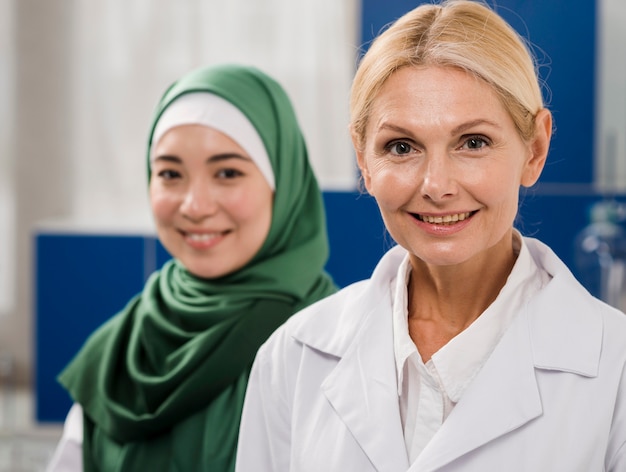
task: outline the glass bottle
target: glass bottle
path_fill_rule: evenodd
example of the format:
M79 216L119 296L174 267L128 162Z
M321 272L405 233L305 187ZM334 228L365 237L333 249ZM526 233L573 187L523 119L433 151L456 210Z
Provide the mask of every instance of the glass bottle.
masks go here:
M593 204L590 209L589 215L590 223L575 237L575 271L578 279L592 294L613 306L626 312L626 228L624 224L626 220L626 205L617 201L605 199Z

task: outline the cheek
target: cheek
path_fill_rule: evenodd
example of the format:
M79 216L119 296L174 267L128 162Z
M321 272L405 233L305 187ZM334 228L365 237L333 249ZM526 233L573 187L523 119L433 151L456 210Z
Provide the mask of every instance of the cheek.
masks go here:
M178 206L177 198L170 192L167 192L156 186L151 186L149 194L151 210L155 219L161 221L169 218Z
M227 208L231 215L242 222L255 222L268 219L267 215L271 215L272 201L272 196L271 191L263 191L266 189L257 189L249 187L225 195L222 201L225 208Z
M403 203L414 194L417 189L418 181L414 171L410 166L396 166L388 163L382 164L376 166L372 166L370 174L371 178L370 187L370 192L376 199L380 206L395 206Z
M501 159L497 161L473 162L471 161L458 171L459 181L466 187L472 189L477 193L487 196L492 200L503 199L509 198L510 195L518 192L521 182L521 173L516 164L509 159Z
M518 206L520 181L519 177L509 171L501 173L493 173L484 177L485 178L474 187L482 189L475 193L483 203L496 209L502 214L503 221L509 221L511 217L514 217L517 212Z

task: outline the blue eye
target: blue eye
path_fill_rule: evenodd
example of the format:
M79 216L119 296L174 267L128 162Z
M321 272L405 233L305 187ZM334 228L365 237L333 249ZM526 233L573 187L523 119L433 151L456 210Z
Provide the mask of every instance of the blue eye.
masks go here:
M485 138L478 136L472 136L467 139L464 143L464 147L466 147L469 149L475 149L473 150L481 149L489 145L489 143Z
M402 155L410 153L412 151L412 147L407 143L403 141L396 141L398 142L394 142L389 145L390 152L397 155Z

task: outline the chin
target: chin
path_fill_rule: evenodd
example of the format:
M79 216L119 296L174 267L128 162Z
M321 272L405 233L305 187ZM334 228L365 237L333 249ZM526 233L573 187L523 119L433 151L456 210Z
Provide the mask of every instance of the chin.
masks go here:
M430 266L443 267L447 267L456 266L465 262L467 259L463 260L458 258L440 258L429 257L425 258L417 258L424 263Z
M472 258L472 254L466 254L457 248L447 248L443 250L434 249L426 252L422 250L418 252L414 252L409 249L408 250L412 257L426 264L433 266L442 266L440 267L460 265Z
M216 270L213 267L212 270L208 270L196 269L192 267L191 268L187 267L187 270L193 275L199 278L208 279L216 279L226 275L232 271L225 270Z
M186 269L193 275L199 278L208 279L215 279L223 277L238 271L242 267L237 265L221 266L213 262L208 264L206 263L201 265L197 264L185 264L185 260L181 260L181 262Z
M180 263L184 266L187 271L196 277L206 279L212 279L217 278L222 276L226 271L223 271L218 268L216 269L216 264L197 264L198 260L193 260L189 263L183 258L179 258Z

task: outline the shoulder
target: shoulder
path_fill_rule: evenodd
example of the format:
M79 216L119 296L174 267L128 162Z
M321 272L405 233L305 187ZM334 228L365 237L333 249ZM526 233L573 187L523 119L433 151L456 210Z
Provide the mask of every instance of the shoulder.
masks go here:
M272 357L278 355L282 358L293 358L295 353L283 351L301 350L302 346L306 345L339 358L345 349L347 338L351 336L357 328L363 315L359 301L369 293L372 283L371 278L352 284L296 313L273 333L259 350L258 358L268 354Z
M533 258L539 267L550 275L551 281L543 291L548 301L554 303L559 302L562 308L566 307L573 312L579 312L588 313L614 324L617 329L626 329L626 317L624 313L590 294L586 288L579 282L561 259L546 245L538 240L531 238L524 238Z
M79 404L74 403L71 408L66 418L62 435L60 440L46 469L47 472L76 471L83 470L82 461L83 421L83 411Z
M542 354L542 360L553 366L574 363L578 358L580 370L592 376L596 375L600 366L609 364L621 370L626 362L626 314L591 295L576 279L567 267L549 247L537 240L530 238L524 238L537 265L550 274L551 280L529 303L530 326L534 344L535 354L540 352L553 359L549 363ZM554 347L555 340L563 340L565 335L569 341L566 345L559 341L559 350ZM555 363L554 358L563 358Z
M352 284L296 313L277 329L260 350L260 352L292 346L298 348L305 345L336 357L341 357L364 322L379 305L390 306L390 282L395 275L398 267L405 255L405 251L397 246L387 252L379 262L370 278Z

